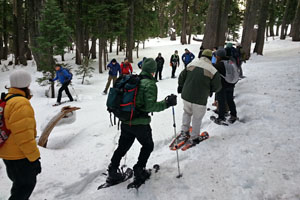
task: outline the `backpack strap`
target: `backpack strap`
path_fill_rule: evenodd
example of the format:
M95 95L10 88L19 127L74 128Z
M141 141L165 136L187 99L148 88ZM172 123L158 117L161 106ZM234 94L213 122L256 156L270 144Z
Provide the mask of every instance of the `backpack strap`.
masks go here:
M5 97L10 93L4 94L6 93L1 93L1 100L6 102L13 98L18 96L26 98L22 95L20 94L13 94L7 98L5 100Z

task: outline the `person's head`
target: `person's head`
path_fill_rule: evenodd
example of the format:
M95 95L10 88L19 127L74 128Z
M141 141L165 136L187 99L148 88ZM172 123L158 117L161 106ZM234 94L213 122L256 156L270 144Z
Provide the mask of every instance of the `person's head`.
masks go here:
M155 73L157 69L157 65L156 61L152 58L148 58L144 60L142 66L142 71L148 72L149 73L153 75L155 74L153 73Z
M12 88L16 88L20 89L24 91L27 98L30 99L31 97L30 91L29 88L31 81L31 76L27 71L23 70L16 70L9 76L10 82L10 87Z
M60 64L56 64L55 66L55 70L58 71L61 69L61 65Z
M124 62L127 63L129 62L128 58L124 58Z
M216 56L217 62L221 61L222 59L226 57L226 51L223 49L218 49L216 52Z
M201 57L205 57L211 60L212 58L212 51L209 49L205 49L202 53Z
M115 58L114 57L111 61L111 62L114 66L117 62Z
M178 54L178 50L175 50L175 54L177 55Z
M148 58L144 57L143 56L143 61Z
M218 48L219 47L213 47L213 51L216 51Z
M158 53L158 57L161 57L161 53Z
M232 48L233 46L233 44L229 42L229 43L226 44L226 48Z
M185 53L189 53L189 51L186 47L185 52Z

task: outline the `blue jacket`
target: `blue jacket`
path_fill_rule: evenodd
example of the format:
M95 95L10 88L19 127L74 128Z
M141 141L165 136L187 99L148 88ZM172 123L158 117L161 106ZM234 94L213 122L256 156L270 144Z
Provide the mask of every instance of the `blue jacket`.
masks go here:
M117 76L117 75L119 71L119 76L121 73L121 69L119 63L116 62L116 63L114 66L111 61L107 66L107 67L109 70L109 75L113 76Z
M182 56L182 61L186 64L190 63L195 57L193 53L189 52L190 53L184 53Z
M72 77L70 73L65 69L61 67L60 70L56 71L56 77L52 80L54 81L58 79L62 85L64 83L67 81L71 80Z

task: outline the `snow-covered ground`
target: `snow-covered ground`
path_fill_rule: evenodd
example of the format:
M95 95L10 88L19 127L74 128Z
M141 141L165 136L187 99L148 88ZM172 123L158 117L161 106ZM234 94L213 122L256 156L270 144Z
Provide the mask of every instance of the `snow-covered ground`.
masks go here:
M105 176L101 175L106 170L120 134L116 126L110 127L109 115L106 109L106 97L101 94L106 83L108 73L98 74L97 69L89 85L81 85L78 77L74 77L73 84L80 101L70 103L69 105L81 107L77 112L75 122L55 127L50 136L47 149L40 147L41 154L42 172L38 177L37 185L31 197L32 200L97 200L101 199L108 200L131 200L135 199L152 200L184 199L189 200L251 200L272 199L300 200L300 105L300 43L293 42L289 39L283 41L270 39L265 45L264 56L252 55L251 59L243 66L245 78L236 85L235 98L238 114L242 122L238 122L227 127L214 124L208 119L212 112L208 111L203 120L202 130L209 131L210 139L185 152L179 152L181 170L183 174L183 178L177 179L176 153L169 150L168 146L174 134L171 108L153 115L151 123L155 148L148 162L148 168L157 163L161 165L161 170L152 176L138 191L126 189L128 182L109 188L97 191L97 187L105 181ZM178 40L172 42L167 39L152 39L146 42L146 48L139 51L140 59L135 59L133 66L136 73L140 72L136 65L143 56L155 58L160 51L166 60L163 72L163 80L158 82L158 100L162 99L169 94L176 93L177 79L171 79L171 69L168 64L171 55L176 48L181 56L187 47L197 56L200 44L194 41L191 45L180 45ZM47 123L62 107L51 107L56 100L44 97L46 87L41 87L34 81L31 86L34 96L31 101L35 111L39 136ZM8 199L10 192L11 183L7 176L4 164L0 161L0 200ZM140 144L136 142L127 154L126 163L130 167L135 164L140 148ZM179 96L178 103L175 109L177 132L180 128L182 115L182 101ZM13 70L0 73L0 92L5 92L4 85L9 85L8 76ZM25 69L31 71L34 78L40 77L41 73L30 63ZM124 55L115 56L112 52L110 59L115 57L119 62L123 60ZM74 65L73 55L67 55L67 62ZM176 73L177 76L183 68L182 64ZM210 98L207 107L211 108L212 98ZM99 64L95 62L95 69Z

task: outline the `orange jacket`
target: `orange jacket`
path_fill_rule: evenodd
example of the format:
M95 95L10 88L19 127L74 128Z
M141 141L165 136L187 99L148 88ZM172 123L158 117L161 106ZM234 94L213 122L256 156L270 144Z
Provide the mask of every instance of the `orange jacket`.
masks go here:
M36 160L40 157L40 153L35 140L36 134L36 122L34 116L34 112L32 107L29 101L25 96L25 92L19 89L15 88L10 88L8 95L9 96L13 94L20 94L24 96L24 97L17 96L7 101L4 112L5 123L7 128L12 132L2 147L0 147L0 158L8 160L15 160L27 158L28 160L32 162Z

